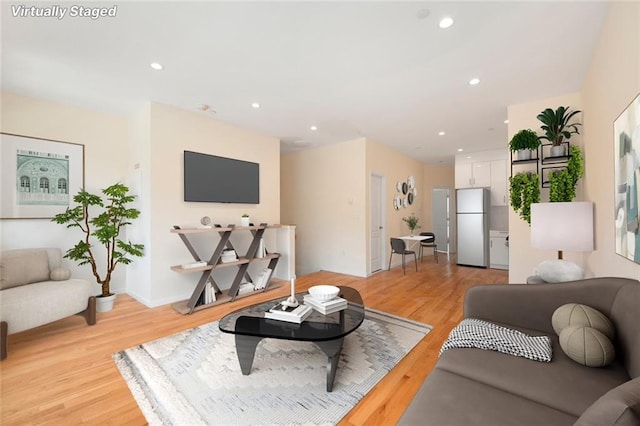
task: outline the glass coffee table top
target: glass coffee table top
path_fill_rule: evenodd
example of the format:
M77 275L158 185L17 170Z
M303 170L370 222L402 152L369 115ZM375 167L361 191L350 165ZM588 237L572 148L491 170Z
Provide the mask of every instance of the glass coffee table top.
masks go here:
M264 318L264 313L288 297L283 297L259 304L247 307L231 313L222 318L219 322L219 327L222 332L240 335L301 341L324 341L342 338L358 328L363 321L365 315L363 302L360 293L351 287L339 286L340 290L339 296L347 300L348 304L347 308L341 311L326 315L320 313L314 310L309 317L300 324ZM307 292L296 293L299 304L303 302L303 297Z

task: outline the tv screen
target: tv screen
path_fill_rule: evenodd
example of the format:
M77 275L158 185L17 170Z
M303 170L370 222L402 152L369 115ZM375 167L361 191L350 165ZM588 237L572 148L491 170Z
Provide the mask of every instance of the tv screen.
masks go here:
M239 203L250 204L259 204L259 164L240 160L199 153L184 150L184 201L199 202Z

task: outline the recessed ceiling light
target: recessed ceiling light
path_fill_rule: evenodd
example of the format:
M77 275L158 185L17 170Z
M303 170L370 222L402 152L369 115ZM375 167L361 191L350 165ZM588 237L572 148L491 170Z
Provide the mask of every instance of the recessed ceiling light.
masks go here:
M260 104L256 102L253 102L251 105L252 107L256 109L260 108Z
M444 29L448 28L452 26L454 22L452 18L450 17L445 17L440 20L439 25L440 28Z
M317 130L317 126L313 125L314 126L310 126L310 128L312 131L316 131Z
M465 158L470 159L472 158L472 156L468 156Z
M508 118L507 120L504 120L505 125L506 124L510 123L509 122Z
M476 78L474 78L469 81L469 85L477 85L480 81L480 79Z
M160 63L154 62L150 64L150 67L155 70L162 70L164 68Z
M458 152L462 152L464 150L462 148L458 148L457 150Z
M441 131L437 134L440 136L444 136L445 134L445 132L443 131Z

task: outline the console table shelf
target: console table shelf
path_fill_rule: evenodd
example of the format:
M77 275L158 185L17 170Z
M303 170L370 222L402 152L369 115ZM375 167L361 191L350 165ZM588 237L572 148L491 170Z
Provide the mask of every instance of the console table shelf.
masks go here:
M249 276L248 269L250 263L261 261L266 261L273 274L280 257L280 253L269 253L262 257L257 257L259 245L265 230L271 228L280 228L282 225L269 225L263 223L258 226L239 226L229 225L225 227L218 225L208 228L182 228L176 225L170 232L178 234L181 239L191 254L195 261L203 261L187 237L192 234L215 233L219 234L220 239L206 265L190 268L184 268L180 265L170 266L171 270L178 273L200 273L200 278L194 290L190 299L176 303L172 305L175 310L183 314L189 314L195 311L233 301L237 298L245 297L257 293L280 287L284 282L273 278L267 282L263 288L240 294L239 289L244 277L248 283L253 283L253 279ZM240 231L249 231L253 237L244 257L240 255L236 261L228 262L221 262L222 252L226 249L235 250L230 240L231 233ZM215 269L234 267L239 268L228 290L220 290L212 275ZM209 282L213 289L217 298L214 302L205 304L201 303L201 297Z

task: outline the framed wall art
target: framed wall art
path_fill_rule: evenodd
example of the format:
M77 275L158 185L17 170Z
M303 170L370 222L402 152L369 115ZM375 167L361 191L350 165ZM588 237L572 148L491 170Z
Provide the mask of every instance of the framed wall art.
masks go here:
M614 196L615 210L615 247L616 253L640 265L640 210L638 204L640 200L640 94L627 107L614 122L614 170L615 192Z
M0 133L0 166L2 170L2 179L0 185L0 219L50 219L56 214L62 212L73 203L72 196L84 187L84 145L5 133Z

